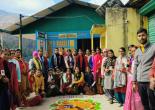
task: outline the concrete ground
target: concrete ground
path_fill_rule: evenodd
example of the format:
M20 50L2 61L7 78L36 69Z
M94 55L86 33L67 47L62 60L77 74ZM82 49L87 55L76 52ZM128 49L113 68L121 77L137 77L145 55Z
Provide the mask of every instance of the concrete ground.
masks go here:
M114 104L110 104L107 97L104 95L96 95L92 96L80 95L75 95L71 96L62 96L47 98L45 98L41 104L37 106L24 108L21 109L17 108L17 110L49 110L49 105L53 103L58 100L65 99L71 99L75 98L86 99L93 99L93 100L98 102L101 103L101 110L123 110L123 107L119 107L119 104L115 101L114 100Z

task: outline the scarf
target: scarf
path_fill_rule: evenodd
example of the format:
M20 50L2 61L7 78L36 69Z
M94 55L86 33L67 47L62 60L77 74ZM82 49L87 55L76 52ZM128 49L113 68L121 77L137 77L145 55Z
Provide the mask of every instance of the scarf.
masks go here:
M57 66L58 65L57 58L56 54L54 54L54 65Z
M17 60L14 58L8 61L11 62L15 64L16 66L16 71L18 79L18 82L21 82L21 73L20 66L18 60Z
M0 59L0 72L3 71L4 71L4 66L3 63L4 61L1 57Z
M145 48L144 45L141 45L140 48L143 54L145 52Z
M73 56L67 56L67 61L69 68L73 68L74 65L74 61Z
M77 62L78 60L77 64L78 62L78 66L80 69L80 71L84 72L85 70L85 60L83 55L81 56L79 54L78 58ZM82 61L81 58L79 57L82 57Z
M26 74L27 70L27 67L25 62L22 58L18 57L20 58L15 57L14 59L15 59L19 62L20 68L20 70L22 74Z
M76 81L80 80L81 76L81 73L74 73L74 78Z
M52 81L54 79L53 76L54 75L48 75L48 82Z
M37 59L33 58L33 59L36 69L38 69L42 70L42 67L41 62Z

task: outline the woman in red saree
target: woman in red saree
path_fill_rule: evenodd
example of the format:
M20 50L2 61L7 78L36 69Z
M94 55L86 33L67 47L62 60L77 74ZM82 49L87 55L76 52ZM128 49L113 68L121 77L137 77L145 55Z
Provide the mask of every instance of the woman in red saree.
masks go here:
M96 55L94 57L93 65L94 63L93 68L94 82L96 83L99 78L101 78L101 66L102 62L101 49L97 48L96 51Z

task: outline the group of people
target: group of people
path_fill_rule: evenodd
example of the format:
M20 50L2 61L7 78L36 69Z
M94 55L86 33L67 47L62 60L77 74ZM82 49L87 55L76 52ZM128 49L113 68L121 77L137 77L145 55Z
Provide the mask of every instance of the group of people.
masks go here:
M20 49L14 50L5 49L0 51L0 68L1 72L0 77L0 110L8 110L10 109L15 110L16 107L27 106L33 106L38 104L42 101L43 97L48 97L60 95L73 94L84 94L88 95L101 94L105 94L109 99L109 103L113 105L113 100L117 100L123 108L125 110L155 110L155 45L151 44L148 39L147 30L142 28L137 31L137 38L141 46L130 45L128 48L128 53L124 47L119 48L120 55L116 57L112 49L105 49L101 50L100 48L91 51L88 49L84 52L81 48L77 51L68 49L67 50L55 48L54 54L50 57L47 51L44 55L42 49L41 49L32 53L33 58L27 62L22 58Z

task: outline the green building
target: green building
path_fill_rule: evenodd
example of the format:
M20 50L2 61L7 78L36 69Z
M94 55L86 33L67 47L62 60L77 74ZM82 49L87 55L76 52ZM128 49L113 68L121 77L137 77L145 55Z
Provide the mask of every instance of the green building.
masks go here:
M32 39L36 40L36 49L42 48L46 50L50 51L57 47L71 48L72 50L73 48L77 49L81 48L85 50L86 49L91 49L91 36L90 31L92 27L92 25L97 24L104 25L105 22L102 16L101 16L95 11L98 7L98 5L91 4L86 2L84 2L77 0L65 0L61 2L44 10L33 15L27 18L22 20L23 27L22 28L22 33L24 38ZM11 31L12 34L19 34L19 23L17 23L7 28L8 31ZM93 42L94 48L99 47L100 47L100 36L101 35L97 34L93 36Z

